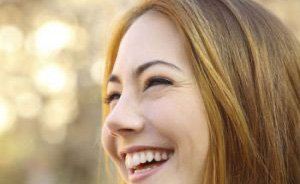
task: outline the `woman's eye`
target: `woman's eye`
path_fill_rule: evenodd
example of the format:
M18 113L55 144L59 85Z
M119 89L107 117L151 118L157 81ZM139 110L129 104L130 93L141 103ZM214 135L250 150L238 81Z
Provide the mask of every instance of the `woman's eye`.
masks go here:
M150 78L147 82L145 86L144 90L146 90L151 87L153 86L162 85L172 85L173 83L173 82L167 79L163 78L153 77L155 78Z
M112 101L117 100L119 99L121 95L120 94L120 93L115 92L110 94L105 98L105 103L108 104L110 104Z

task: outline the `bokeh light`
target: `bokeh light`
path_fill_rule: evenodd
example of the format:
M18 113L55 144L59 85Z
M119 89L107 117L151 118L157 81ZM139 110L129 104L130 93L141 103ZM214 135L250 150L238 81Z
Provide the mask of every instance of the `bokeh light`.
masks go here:
M75 37L74 31L73 31L72 27L65 23L61 21L57 20L53 21L50 21L45 23L38 28L35 34L35 48L38 54L43 55L48 55L56 52L71 45Z
M33 92L28 91L26 92L22 92L18 93L15 97L15 104L17 113L21 118L30 119L36 118L39 114L42 108L42 101L39 95L38 94Z
M21 30L15 26L11 25L3 25L1 26L0 27L0 50L7 53L11 53L15 52L21 48L22 47L23 39L23 34Z
M9 130L15 122L16 118L15 112L14 111L10 103L6 100L0 97L0 135Z
M77 102L76 102L75 98L63 98L61 99L54 99L50 101L46 104L41 119L42 117L41 122L47 129L56 130L66 126L67 125L72 122L76 116L78 112Z
M100 84L101 85L103 77L104 67L104 61L103 59L99 59L99 60L95 62L91 65L90 72L91 77L96 84Z
M51 63L43 66L37 70L34 76L35 84L36 84L39 91L44 94L47 95L55 94L64 92L70 90L75 90L74 87L75 87L76 79L74 73L70 71L67 71L60 66L56 64Z

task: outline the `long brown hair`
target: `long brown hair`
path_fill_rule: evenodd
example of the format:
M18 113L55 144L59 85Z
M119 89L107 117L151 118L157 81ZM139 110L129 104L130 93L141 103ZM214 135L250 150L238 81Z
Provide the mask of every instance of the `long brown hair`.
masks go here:
M191 57L190 62L209 117L210 139L210 146L201 183L212 184L237 184L241 183L270 184L295 184L300 183L300 147L299 143L300 113L300 47L296 39L282 24L279 20L254 2L247 0L147 0L135 7L124 17L113 35L107 54L107 63L104 80L104 85L112 70L121 40L127 30L139 16L149 10L157 11L166 15L176 24L187 40ZM108 107L103 103L103 118L109 113ZM106 87L103 86L103 96L106 96Z

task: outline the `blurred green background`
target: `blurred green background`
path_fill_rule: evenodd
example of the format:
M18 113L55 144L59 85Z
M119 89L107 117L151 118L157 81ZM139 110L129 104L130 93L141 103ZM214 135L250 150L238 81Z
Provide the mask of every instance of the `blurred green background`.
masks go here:
M103 165L99 156L103 154L100 145L101 109L100 99L101 79L104 61L104 50L110 34L113 23L120 14L138 0L0 0L0 184L86 184L109 183L105 174L100 174L100 170ZM300 0L256 0L276 14L297 36L300 41Z

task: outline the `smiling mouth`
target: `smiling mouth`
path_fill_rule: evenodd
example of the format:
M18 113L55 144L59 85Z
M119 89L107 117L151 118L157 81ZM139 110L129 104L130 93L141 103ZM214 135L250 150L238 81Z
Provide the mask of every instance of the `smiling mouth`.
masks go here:
M127 153L125 156L125 165L128 171L130 181L137 181L149 176L153 174L164 164L171 158L174 153L174 151L166 150L142 150L144 151L140 151L131 153Z

